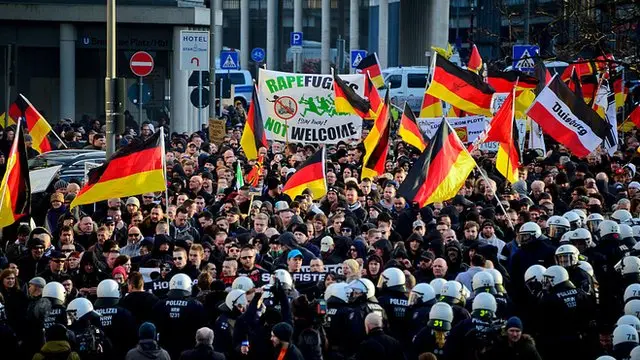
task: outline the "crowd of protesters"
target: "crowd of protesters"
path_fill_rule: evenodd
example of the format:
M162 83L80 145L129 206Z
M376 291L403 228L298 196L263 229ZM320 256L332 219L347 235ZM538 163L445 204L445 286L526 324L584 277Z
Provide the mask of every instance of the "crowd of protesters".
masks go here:
M233 112L234 122L221 144L210 143L206 130L187 135L166 132L167 193L148 193L69 210L69 205L82 186L82 179L55 180L43 200L32 206L33 223L25 220L5 230L0 245L0 357L8 359L386 359L639 359L640 299L640 191L636 130L623 136L619 151L612 156L598 151L581 160L571 156L562 145L547 141L548 151L525 150L517 183L509 184L497 173L493 154L478 151L473 154L479 165L453 199L421 207L397 193L419 153L394 137L384 175L372 179L360 177L364 147L359 141L329 145L326 167L327 196L315 200L308 191L292 199L282 192L283 183L318 146L274 142L259 151L265 157L259 172L255 161L247 161L239 144L244 113L240 105ZM104 124L98 120L77 122L62 121L56 129L71 148L104 148ZM119 145L147 138L166 123L144 123L117 140ZM239 186L235 168L239 166L243 174L259 173L258 182ZM6 154L14 132L10 126L0 133L0 151Z

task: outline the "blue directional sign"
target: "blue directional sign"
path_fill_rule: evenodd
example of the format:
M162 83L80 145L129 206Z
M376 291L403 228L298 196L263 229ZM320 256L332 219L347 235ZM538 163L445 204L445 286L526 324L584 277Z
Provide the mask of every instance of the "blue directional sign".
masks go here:
M351 50L350 54L351 66L352 68L356 68L362 59L364 59L367 55L367 51L365 50Z
M513 45L513 69L525 72L529 72L534 70L535 64L535 57L539 55L539 47L535 45Z
M262 48L253 48L251 52L251 59L255 62L263 62L265 58L265 50Z
M301 32L291 32L290 37L290 46L302 46L303 44L303 33Z
M221 51L220 56L220 68L224 70L234 70L239 68L239 66L238 53L234 51Z

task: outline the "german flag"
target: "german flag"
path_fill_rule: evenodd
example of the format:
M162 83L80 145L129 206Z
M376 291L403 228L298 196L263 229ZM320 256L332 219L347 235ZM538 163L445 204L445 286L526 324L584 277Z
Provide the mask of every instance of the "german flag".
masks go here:
M268 145L260 108L260 104L258 98L258 90L255 86L254 89L252 99L247 116L240 143L248 160L254 160L258 158L258 151L260 147L268 147Z
M302 194L304 190L308 189L311 190L314 199L319 199L326 195L327 191L327 188L325 176L325 169L326 149L323 145L317 152L306 160L287 181L282 191L293 199L297 196Z
M466 115L465 112L460 109L459 109L454 106L450 105L447 115L448 118L453 118L458 117L458 118L467 116Z
M0 184L0 228L6 227L30 214L31 200L31 190L24 134L22 126L18 125L16 129L15 136L9 153L6 159L6 170Z
M261 177L263 173L263 169L264 155L260 154L258 159L253 166L249 173L246 175L247 181L249 185L255 188L259 185L260 175Z
M465 149L456 132L452 131L445 118L427 147L427 148L416 162L397 192L409 202L415 202L421 207L436 202L441 202L453 198L462 186L475 165L475 161Z
M568 85L569 89L573 91L576 96L581 99L584 99L581 82L576 72L574 70L569 80Z
M498 142L499 146L496 161L496 169L511 183L518 181L518 170L520 157L519 150L517 129L514 124L514 91L512 91L493 118L490 124L490 128L484 141L487 142Z
M631 121L636 127L640 128L640 106L636 106L632 112L629 115L626 120L627 121Z
M620 108L624 106L628 93L628 88L624 84L624 78L622 72L612 71L610 80L611 90L615 96L615 102L616 108Z
M580 77L592 75L596 75L597 73L593 64L592 63L579 58L576 63L569 65L563 72L560 79L566 83L570 79L573 72L575 71L578 75Z
M387 91L383 108L374 123L373 127L363 142L365 147L365 153L363 159L363 166L361 174L361 178L368 178L372 179L380 174L384 173L384 167L389 148L389 144L391 108L389 97L389 92Z
M549 82L550 82L552 78L543 61L538 58L536 58L534 69L534 77L538 80L538 84L534 91L535 95L539 94Z
M441 101L433 96L428 94L425 88L425 92L424 94L420 112L419 117L422 118L434 118L443 116L443 109Z
M371 79L376 88L380 88L384 86L384 81L380 64L376 52L370 54L360 61L356 68L359 72L367 74Z
M166 184L164 166L164 132L162 128L144 141L138 139L117 151L102 166L89 170L88 181L80 191L71 204L71 208L81 205L94 203L112 198L121 198L148 192L166 191Z
M454 64L440 56L436 56L435 65L433 72L433 78L426 92L470 114L479 114L488 116L492 116L491 111L491 106L492 96L495 91L487 84L483 80L480 76L470 71L461 69Z
M469 60L467 64L467 69L477 74L482 70L483 62L478 50L475 44L473 44Z
M15 102L9 106L8 116L16 123L18 119L23 118L27 126L28 132L31 136L34 149L41 153L47 152L52 150L51 144L48 138L48 134L52 131L52 128L42 115L37 110L22 94L19 94Z
M361 97L342 79L338 75L334 73L334 95L335 99L334 101L336 112L340 113L355 114L363 118L369 117L371 106L370 101Z
M428 142L418 125L417 121L412 111L406 102L405 104L404 110L400 120L400 124L399 126L398 133L404 142L420 150L420 152L424 151L428 143Z
M516 86L516 96L518 95L518 91L527 90L534 90L537 86L539 82L536 78L519 71L514 70L510 71L502 71L488 70L487 83L498 93L510 93Z
M365 96L368 100L370 105L369 115L364 118L374 120L376 119L384 104L377 89L374 85L370 77L367 74L365 82Z
M584 76L580 76L580 82L581 82L583 98L586 103L591 106L596 96L599 89L599 85L598 77L594 74Z

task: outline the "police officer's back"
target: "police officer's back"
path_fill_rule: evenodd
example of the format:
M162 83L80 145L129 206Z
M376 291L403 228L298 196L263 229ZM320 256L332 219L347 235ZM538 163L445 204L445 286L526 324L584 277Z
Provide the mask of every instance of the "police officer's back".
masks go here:
M67 323L67 317L65 303L66 294L63 284L56 282L47 283L43 289L42 297L50 301L51 307L45 313L43 324L43 327L45 331L54 324L59 323L57 324L66 325Z
M92 303L85 298L76 298L70 302L67 308L67 315L70 323L69 328L73 334L72 345L83 360L106 359L110 359L111 345L110 341L101 327L99 319L100 315L95 312Z
M471 318L464 320L453 327L448 337L443 350L443 359L454 360L476 359L477 355L485 350L485 336L492 325L497 309L497 305L494 296L488 293L479 293L473 300Z
M426 326L429 320L429 314L432 307L436 302L436 295L431 285L424 283L418 284L411 290L409 298L409 310L407 313L407 321L410 327L409 332L409 337L412 339L420 330Z
M124 357L127 353L136 343L136 328L135 319L131 313L126 309L118 306L120 295L119 284L114 280L108 279L100 282L97 288L97 299L94 306L94 310L101 315L100 320L103 329L111 341L113 348L113 357L120 358Z
M380 277L380 282L378 286L380 290L380 295L378 298L380 304L387 314L389 323L389 335L395 338L399 341L404 344L409 342L407 315L407 311L409 307L408 296L405 285L406 281L406 277L402 270L393 267L384 270Z

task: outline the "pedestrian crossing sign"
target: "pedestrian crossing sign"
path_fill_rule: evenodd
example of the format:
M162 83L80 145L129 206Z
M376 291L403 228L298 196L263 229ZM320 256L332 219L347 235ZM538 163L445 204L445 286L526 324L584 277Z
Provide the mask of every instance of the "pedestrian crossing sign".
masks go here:
M234 70L239 68L238 53L234 51L221 51L220 56L220 64L221 64L220 68L224 70Z
M539 54L539 47L535 45L514 45L513 48L513 68L520 71L527 72L533 71L535 66L535 59Z

